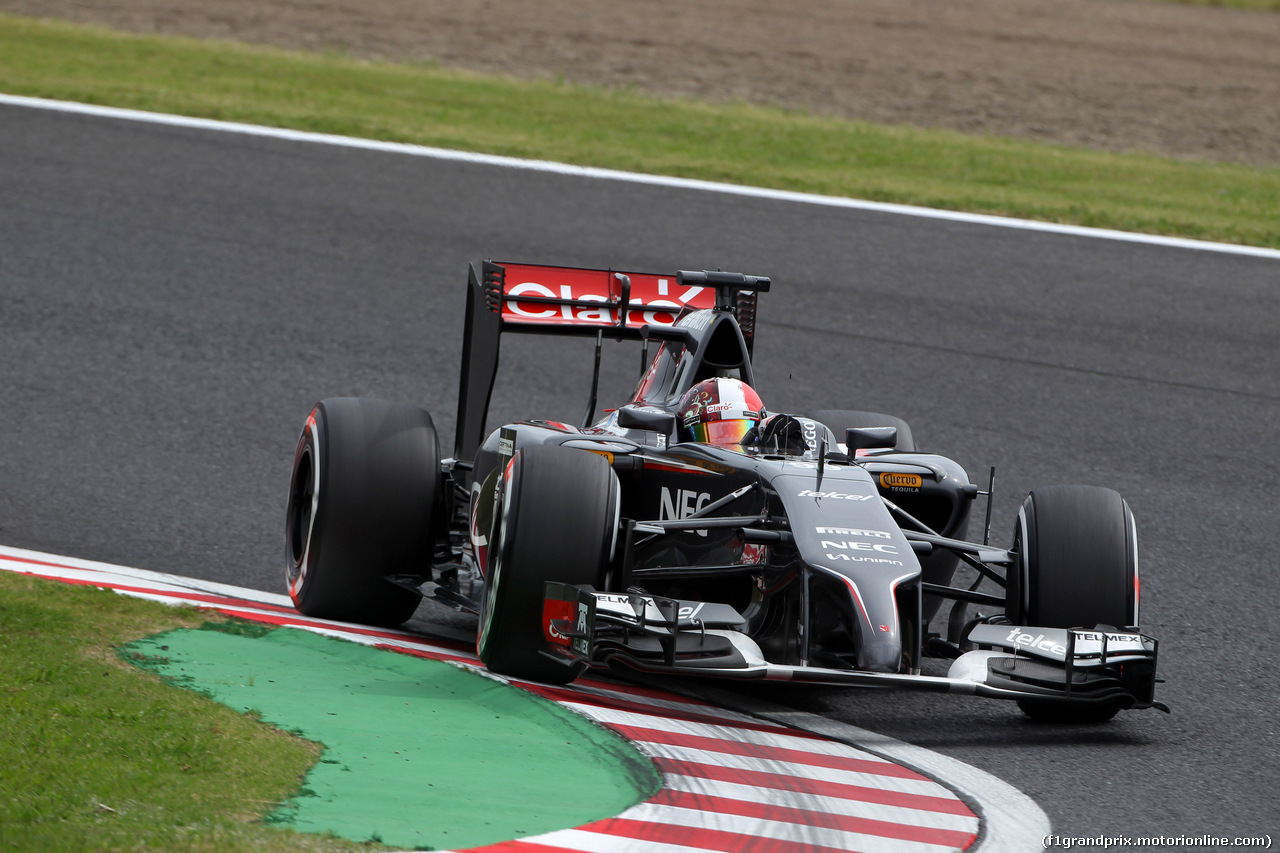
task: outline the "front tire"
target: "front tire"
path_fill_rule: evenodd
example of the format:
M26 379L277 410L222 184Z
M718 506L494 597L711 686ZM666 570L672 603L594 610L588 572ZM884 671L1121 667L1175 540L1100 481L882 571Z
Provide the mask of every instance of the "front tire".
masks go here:
M1013 623L1024 626L1066 628L1106 626L1118 629L1138 624L1138 570L1136 532L1131 509L1115 490L1086 486L1056 486L1031 491L1019 512L1013 542L1019 560L1009 573L1006 589L1006 613ZM1112 718L1120 707L1112 704L1089 707L1033 700L1019 700L1019 707L1032 719L1049 722L1096 723Z
M569 684L577 675L576 667L547 658L540 651L549 638L544 632L544 584L549 581L602 588L615 544L618 521L619 481L606 460L597 454L553 445L533 445L517 452L503 473L489 550L486 592L480 620L477 648L479 656L491 671L508 676L554 684Z
M308 616L392 627L410 619L422 597L385 579L390 574L429 576L441 511L442 488L438 440L430 415L417 407L380 400L337 398L320 401L307 419L295 455L286 522L286 577L289 593L297 609Z

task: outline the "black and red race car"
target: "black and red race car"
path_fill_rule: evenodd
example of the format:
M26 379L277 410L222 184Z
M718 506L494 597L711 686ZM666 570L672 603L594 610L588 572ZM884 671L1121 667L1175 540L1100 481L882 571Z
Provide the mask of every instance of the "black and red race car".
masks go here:
M309 414L296 451L286 522L288 590L305 615L389 626L409 620L424 595L478 615L477 653L490 670L513 677L566 684L587 667L625 667L652 673L913 689L1013 699L1033 718L1099 722L1123 709L1166 708L1155 700L1157 641L1140 631L1137 543L1132 512L1116 491L1085 485L1034 489L1023 503L1009 548L966 539L974 503L985 495L989 530L991 486L980 490L950 458L917 450L907 423L878 413L821 409L792 415L735 409L745 428L728 440L700 440L690 400L707 387L751 387L757 301L771 279L721 271L685 271L661 275L486 261L470 269L454 455L443 459L430 414L409 404L358 398L324 399ZM582 425L531 419L485 429L503 335L512 332L594 337L596 368ZM625 405L596 416L600 353L604 339L642 343L641 379ZM960 562L977 572L974 584L952 584ZM696 415L734 408L703 396ZM950 606L945 632L929 632L942 606ZM968 618L973 605L990 615Z

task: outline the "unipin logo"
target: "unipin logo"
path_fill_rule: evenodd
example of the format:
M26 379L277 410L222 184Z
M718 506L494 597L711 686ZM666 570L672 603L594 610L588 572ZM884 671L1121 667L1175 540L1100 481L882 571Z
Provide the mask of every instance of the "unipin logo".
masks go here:
M828 561L838 561L903 566L905 565L902 561L883 557L856 555L840 552L833 553L829 552L825 554Z

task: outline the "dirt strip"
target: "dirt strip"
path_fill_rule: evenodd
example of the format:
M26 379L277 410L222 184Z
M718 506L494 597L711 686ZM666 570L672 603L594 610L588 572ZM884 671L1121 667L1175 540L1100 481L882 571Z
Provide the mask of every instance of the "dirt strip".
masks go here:
M910 124L1120 151L1137 150L1179 157L1280 166L1280 14L1129 0L743 0L538 0L273 0L0 0L0 12L75 20L130 31L231 39L309 50L330 50L524 77L556 78L714 100L779 105L883 123Z

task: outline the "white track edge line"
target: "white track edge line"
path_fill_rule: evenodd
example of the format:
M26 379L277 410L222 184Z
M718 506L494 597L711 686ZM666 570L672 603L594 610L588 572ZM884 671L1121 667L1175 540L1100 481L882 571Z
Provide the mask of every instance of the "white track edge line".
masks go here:
M782 190L573 165L548 161L518 158L280 128L0 93L0 105L37 109L195 129L245 134L293 141L336 146L588 178L617 181L865 211L1047 233L1280 260L1280 250L1275 249L1046 222Z
M0 545L0 559L11 559L18 562L28 562L32 564L32 573L39 574L41 564L49 564L53 567L95 573L119 574L124 577L151 581L196 593L232 597L261 604L292 608L292 602L287 595L273 593L172 574L122 566L8 546Z

